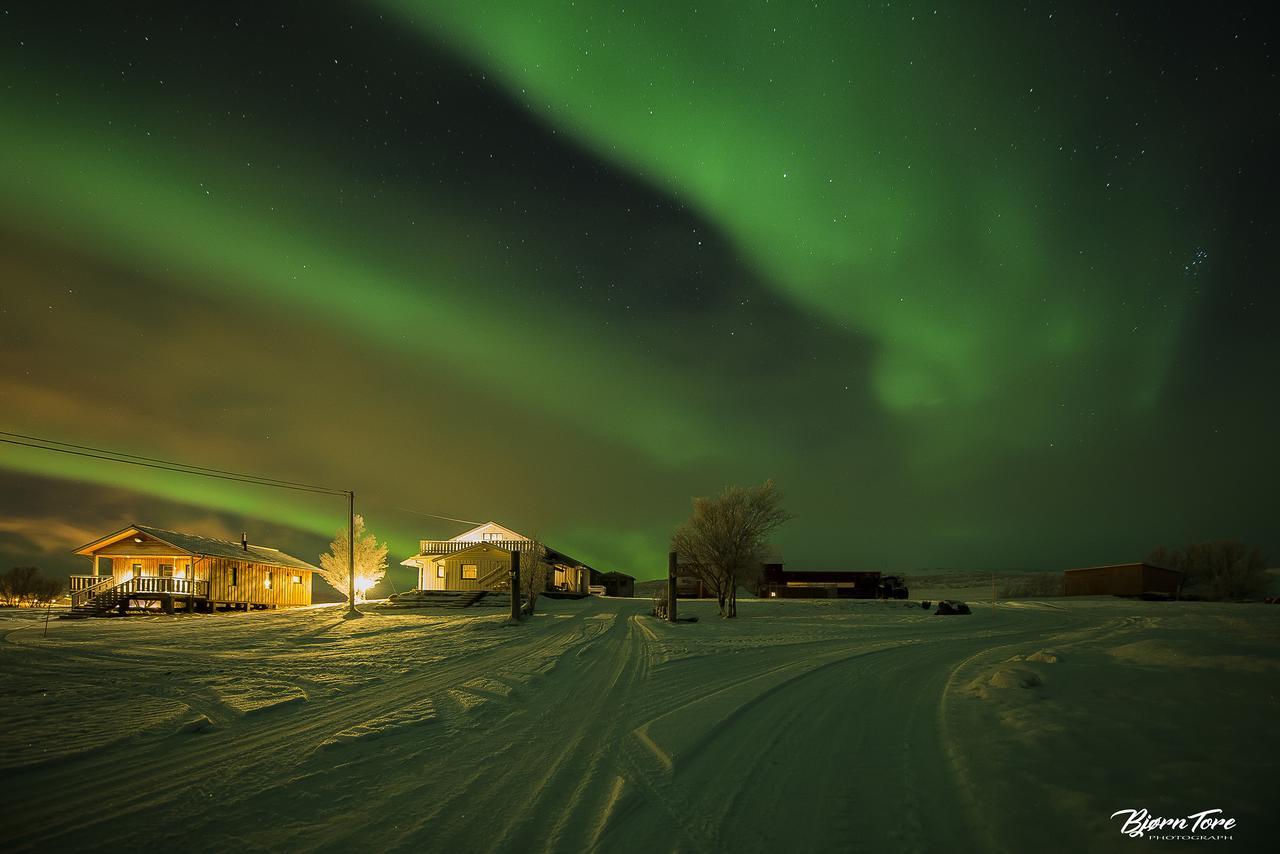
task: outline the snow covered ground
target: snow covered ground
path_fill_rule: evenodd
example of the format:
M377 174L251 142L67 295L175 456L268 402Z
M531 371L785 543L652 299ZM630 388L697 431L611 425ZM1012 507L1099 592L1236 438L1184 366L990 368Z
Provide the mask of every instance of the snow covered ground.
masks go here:
M1154 841L1123 836L1114 812L1132 808L1174 818L1214 808L1237 820L1229 842L1161 842L1160 849L1264 850L1274 812L1280 696L1280 607L1088 599L982 605L968 617L938 617L902 602L741 601L739 621L719 621L711 603L680 603L701 622L672 626L646 617L646 600L540 601L540 613L523 626L505 626L502 613L377 610L348 622L332 607L270 613L53 621L45 638L39 613L0 612L0 807L5 848L82 849L543 851L1135 851Z

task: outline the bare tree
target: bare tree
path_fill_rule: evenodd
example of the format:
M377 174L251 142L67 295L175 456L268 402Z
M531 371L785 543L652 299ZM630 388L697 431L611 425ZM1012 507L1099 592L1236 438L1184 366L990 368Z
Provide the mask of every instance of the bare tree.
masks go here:
M36 566L19 566L12 569L0 576L0 603L11 605L23 605L33 607L51 602L62 594L62 583L56 579L43 577Z
M1153 565L1181 571L1185 574L1184 589L1217 599L1244 598L1265 594L1267 586L1266 562L1261 552L1238 541L1218 540L1169 549L1162 546L1155 549L1148 555L1146 562Z
M386 558L388 548L386 544L378 544L375 535L365 533L365 523L362 515L355 515L354 520L354 561L356 580L355 584L357 600L362 600L367 592L383 578L387 569ZM345 526L339 532L331 544L330 552L320 556L320 576L337 590L345 593L348 589L348 532Z
M527 614L534 613L537 596L546 589L548 576L551 568L546 559L546 549L536 533L529 537L529 541L520 550L520 591L525 600L524 609Z
M672 534L671 545L685 564L716 594L722 617L736 617L736 596L739 582L753 580L770 536L784 523L793 517L781 507L782 493L771 480L757 487L728 486L717 498L694 498L692 515Z

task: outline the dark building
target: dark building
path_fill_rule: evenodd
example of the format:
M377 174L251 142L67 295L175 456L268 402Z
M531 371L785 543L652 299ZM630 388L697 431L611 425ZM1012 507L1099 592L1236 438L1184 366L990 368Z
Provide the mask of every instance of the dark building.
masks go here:
M1073 569L1064 571L1065 596L1103 595L1130 596L1152 595L1177 597L1180 593L1184 577L1182 572L1142 563L1125 564Z
M881 573L877 571L784 571L781 565L766 565L757 592L761 598L841 598L872 599L881 597L883 588ZM906 591L903 587L901 598L905 598Z
M714 596L712 589L698 575L693 565L681 561L677 568L676 587L676 595L680 598L709 598ZM783 572L783 556L777 546L766 546L762 555L758 579L771 572ZM757 595L760 595L757 579L744 578L739 581L740 586L747 587L755 586Z
M613 571L602 573L597 573L593 571L592 584L605 587L605 595L615 597L634 597L634 577L617 571Z

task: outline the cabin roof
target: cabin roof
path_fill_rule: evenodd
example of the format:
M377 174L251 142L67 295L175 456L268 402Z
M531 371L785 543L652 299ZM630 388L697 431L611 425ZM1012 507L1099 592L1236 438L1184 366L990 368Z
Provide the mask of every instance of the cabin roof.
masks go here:
M478 541L466 548L450 553L436 556L428 558L436 562L446 560L469 554L478 550L487 550L491 549L502 552L509 555L513 550L499 545L495 542L491 541L484 542Z
M1180 574L1184 574L1179 570L1175 570L1143 562L1134 562L1129 563L1076 568L1065 570L1065 572L1077 572L1124 569L1135 567L1142 567L1159 570L1165 572L1174 572Z
M173 547L181 552L195 556L212 556L303 570L318 571L317 567L277 549L250 543L247 549L243 549L240 543L168 530L144 525L134 524L77 549L76 554L87 555L127 538L142 533Z

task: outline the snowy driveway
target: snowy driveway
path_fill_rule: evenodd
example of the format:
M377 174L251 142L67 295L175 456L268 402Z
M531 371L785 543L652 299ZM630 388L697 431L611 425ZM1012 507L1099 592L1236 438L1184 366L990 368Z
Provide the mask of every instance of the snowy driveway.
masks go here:
M1025 850L1128 850L1133 845L1105 815L1129 805L1061 764L1072 747L1052 720L1083 722L1135 667L1153 678L1149 643L1175 645L1176 637L1130 610L1193 607L1103 602L980 608L970 617L940 618L900 603L743 602L739 621L720 621L708 603L681 603L702 622L672 626L645 617L646 601L540 602L540 613L522 627L504 627L501 615L380 611L346 623L332 607L276 613L54 622L46 639L30 617L7 615L0 621L1 759L5 837L18 848L254 850L609 851L832 851ZM1234 712L1264 715L1275 703L1245 691ZM1227 791L1238 814L1255 808L1242 783ZM1163 770L1204 780L1216 766ZM1245 621L1253 647L1273 636ZM1220 773L1250 776L1261 769L1232 765ZM1273 680L1277 672L1264 662L1256 676Z

